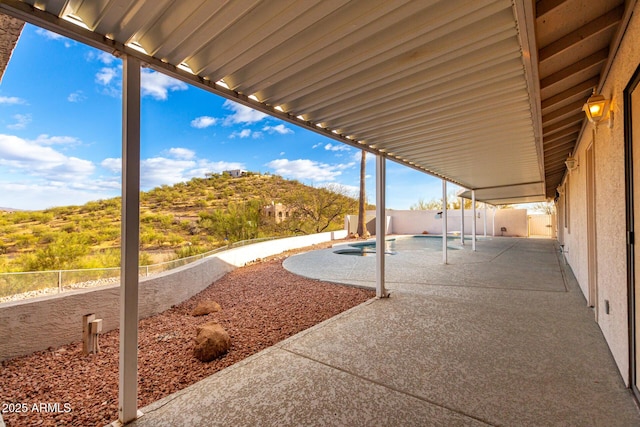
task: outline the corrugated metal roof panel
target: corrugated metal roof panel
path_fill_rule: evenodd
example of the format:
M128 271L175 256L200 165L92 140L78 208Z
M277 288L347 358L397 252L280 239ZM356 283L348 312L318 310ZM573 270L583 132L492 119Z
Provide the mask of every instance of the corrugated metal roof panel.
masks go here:
M132 0L75 0L67 2L66 12L78 16L90 30L124 45L135 42L158 64L160 60L176 67L185 63L195 75L212 82L223 80L229 88L244 96L254 95L268 111L277 105L293 117L302 115L309 126L320 125L341 135L365 142L367 149L387 155L390 159L436 174L469 188L512 186L537 182L539 198L544 198L543 152L535 133L540 119L532 109L533 77L526 72L528 46L522 46L523 19L533 22L534 16L518 16L511 0L417 1L404 0L386 1L308 0L304 2ZM58 4L54 13L62 13Z

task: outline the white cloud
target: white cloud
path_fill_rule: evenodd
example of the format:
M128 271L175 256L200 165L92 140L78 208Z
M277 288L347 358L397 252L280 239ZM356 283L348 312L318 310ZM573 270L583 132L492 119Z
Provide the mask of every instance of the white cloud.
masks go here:
M68 95L67 100L74 103L81 102L87 99L87 98L80 89Z
M246 170L247 168L245 164L240 162L230 162L222 161L212 162L206 159L198 160L198 166L194 169L189 172L194 176L198 176L203 177L208 173L221 173L226 170L230 170L241 169Z
M90 200L106 199L118 195L119 184L117 182L115 189L107 186L93 184L87 188L81 188L80 185L74 185L73 188L62 186L59 182L51 183L12 183L0 182L0 190L3 206L6 206L18 209L37 210L44 209L56 206L81 205ZM92 182L90 179L84 182Z
M32 122L31 115L29 114L16 114L11 117L16 121L14 124L7 125L7 128L17 130L25 129L28 124Z
M102 167L112 172L117 173L115 172L120 173L122 169L122 159L120 158L105 158L100 164Z
M273 169L275 174L301 180L312 180L315 182L328 182L333 181L342 174L342 170L352 167L354 163L331 165L317 162L312 160L306 159L291 160L285 159L274 159L266 165Z
M358 163L359 164L361 160L362 150L358 150L354 152L353 153L352 160ZM371 153L365 152L366 154L366 162L370 162L374 160L375 160L375 156Z
M254 139L258 139L262 137L263 136L262 132L254 131L253 131L249 129L242 129L244 130L232 132L229 137L230 139L241 138L241 139L248 138L250 137Z
M97 59L101 62L107 65L109 65L116 61L116 57L113 55L109 53L105 52L101 52L97 54Z
M140 179L142 188L150 188L165 184L169 185L190 179L184 175L185 170L192 168L196 166L196 162L189 160L172 159L164 157L155 157L142 160L140 164ZM115 173L121 173L122 169L122 160L119 158L107 158L101 162L101 166Z
M89 61L98 61L106 65L110 65L119 60L115 56L107 52L101 51L97 51L91 50L93 51L88 51L85 57Z
M194 160L174 159L163 157L155 157L153 158L145 159L141 161L141 184L142 188L147 189L153 188L164 184L169 185L190 180L193 177L204 177L208 173L220 173L225 170L238 169L247 169L243 163L235 162L211 162L205 159ZM121 174L121 159L117 158L109 158L101 161L101 166L115 173Z
M46 134L40 134L33 142L38 145L77 145L81 143L81 142L78 138L70 136L50 136Z
M10 97L0 96L0 104L9 105L15 105L26 104L26 101L20 98L16 97Z
M55 182L76 179L82 180L92 174L95 168L92 162L74 157L69 157L47 146L40 145L37 141L28 141L16 136L0 134L0 165L20 170L29 175L45 178Z
M229 125L243 123L254 123L260 121L268 116L261 112L257 111L245 106L229 100L226 100L223 105L224 108L233 111L233 114L226 116L224 120L224 125Z
M207 116L200 116L191 121L191 126L195 128L201 129L209 127L215 125L217 121L217 119L213 117Z
M67 38L59 34L47 30L45 29L39 28L34 32L39 35L51 40L68 40Z
M350 151L350 147L346 145L338 144L334 145L330 143L327 143L324 147L325 150L332 151Z
M167 100L169 91L187 90L189 88L185 83L161 73L146 69L141 70L141 92L142 96L150 96L157 100Z
M112 81L117 77L119 73L117 68L107 67L103 67L96 75L96 82L106 86L111 84Z
M276 133L284 135L285 134L292 134L295 132L294 131L288 128L283 124L278 124L280 125L272 126L264 126L262 130L270 134L272 134Z
M172 159L161 157L156 157L147 159L141 161L141 186L145 188L149 188L164 184L170 185L175 183L189 180L191 176L185 173L187 170L192 169L196 166L196 162L191 160Z
M236 132L232 133L230 137L233 138L237 137L242 138L247 138L251 136L252 132L250 129L244 129L239 132Z
M280 152L279 155L282 156L286 153L283 151L284 152Z
M322 145L322 143L317 143L313 145L312 148L313 149L314 149Z
M161 73L144 68L141 72L141 96L149 96L156 100L167 100L169 92L181 90L187 90L188 86L184 83ZM104 67L96 74L95 81L99 84L105 87L104 93L116 97L121 95L121 72L122 66L116 67Z
M184 148L171 148L168 150L168 154L175 158L180 159L189 160L194 158L195 156L195 151Z

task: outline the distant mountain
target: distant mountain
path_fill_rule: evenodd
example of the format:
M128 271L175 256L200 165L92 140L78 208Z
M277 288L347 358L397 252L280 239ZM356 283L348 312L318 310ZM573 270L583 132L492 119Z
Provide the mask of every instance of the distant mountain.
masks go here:
M141 264L161 262L170 258L190 256L237 241L261 237L294 235L341 229L344 223L344 215L357 212L357 200L339 189L312 188L297 181L287 180L279 176L248 172L242 176L233 177L229 174L214 174L169 186L165 185L140 194L140 234ZM38 211L25 211L9 208L0 208L0 271L23 271L108 267L119 265L121 198L92 201L80 206L57 207ZM283 206L278 218L266 208L279 203Z

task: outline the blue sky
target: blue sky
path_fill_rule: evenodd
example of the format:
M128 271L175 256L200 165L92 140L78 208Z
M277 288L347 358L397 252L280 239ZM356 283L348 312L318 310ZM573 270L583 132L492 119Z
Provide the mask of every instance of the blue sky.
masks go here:
M21 209L44 209L49 207L76 204L120 195L121 143L121 61L114 56L27 24L24 30L0 85L0 206ZM142 69L141 187L144 191L163 184L169 185L213 172L239 168L259 172L276 174L316 186L339 184L358 194L360 151L308 131L288 124L148 69ZM387 208L406 209L420 199L429 200L441 196L441 180L388 161L387 166ZM375 203L375 163L370 155L367 165L367 199Z

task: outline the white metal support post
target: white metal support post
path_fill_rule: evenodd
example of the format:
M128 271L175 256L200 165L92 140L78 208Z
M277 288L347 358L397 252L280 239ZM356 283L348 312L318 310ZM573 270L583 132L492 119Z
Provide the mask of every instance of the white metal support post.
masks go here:
M384 298L388 296L385 287L385 248L386 226L386 196L385 192L386 188L386 170L385 157L377 154L376 159L376 296L379 298Z
M442 218L442 242L443 260L443 264L447 264L448 259L447 258L447 231L448 227L447 220L447 183L443 178L442 183L442 199L443 203Z
M464 207L465 199L461 197L460 197L461 217L461 244L463 247L465 243L464 240L465 233L464 229L465 225L464 220Z
M492 219L492 236L496 237L495 236L495 221L496 211L496 207L494 204L492 207L492 214L493 212Z
M485 203L483 203L484 209L484 214L483 212L484 218L484 236L486 239L487 235L487 204Z
M139 247L140 142L140 60L129 56L123 56L123 112L122 125L123 129L122 150L122 208L120 302L120 345L119 368L119 409L118 420L124 425L138 417L137 405L138 287Z
M476 207L475 190L472 190L472 212L473 216L472 227L472 250L476 252L476 224L477 220L476 215Z

